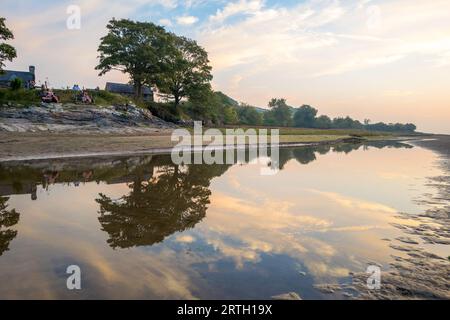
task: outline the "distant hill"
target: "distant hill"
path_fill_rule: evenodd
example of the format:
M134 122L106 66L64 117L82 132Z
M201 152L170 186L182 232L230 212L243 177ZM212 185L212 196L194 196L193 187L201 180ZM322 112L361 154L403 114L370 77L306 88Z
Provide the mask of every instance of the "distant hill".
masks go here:
M215 94L222 102L224 104L229 106L238 107L240 106L240 103L236 100L230 97L224 93L220 91L216 91ZM252 106L251 107L255 108L258 113L264 113L269 110L264 108Z
M239 102L223 93L224 92L218 91L214 93L220 100L223 104L230 106L237 107L239 106Z

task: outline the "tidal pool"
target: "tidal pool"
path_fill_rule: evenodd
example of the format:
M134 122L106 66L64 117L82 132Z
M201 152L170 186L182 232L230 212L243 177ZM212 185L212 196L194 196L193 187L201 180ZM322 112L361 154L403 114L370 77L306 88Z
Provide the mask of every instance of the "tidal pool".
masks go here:
M270 176L261 175L261 165L254 159L232 165L173 165L169 155L130 157L29 161L0 164L0 298L78 299L267 299L287 293L296 293L303 299L345 299L360 296L357 286L343 292L335 288L352 282L353 274L364 274L368 265L378 265L383 272L393 269L396 261L415 252L411 247L421 248L444 262L449 254L448 244L425 241L422 234L407 231L425 223L432 227L434 222L419 221L415 216L428 210L420 198L438 193L428 178L443 175L442 168L436 165L439 156L429 150L399 142L374 142L359 145L345 144L330 146L287 148L280 150L280 172ZM81 268L81 290L68 290L66 268L75 264ZM270 165L270 159L263 159Z

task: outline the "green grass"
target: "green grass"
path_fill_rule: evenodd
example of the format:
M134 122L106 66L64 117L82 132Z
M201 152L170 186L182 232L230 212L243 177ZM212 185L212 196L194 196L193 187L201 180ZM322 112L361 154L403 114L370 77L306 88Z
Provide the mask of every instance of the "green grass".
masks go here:
M0 89L0 104L8 103L9 102L15 104L32 104L39 103L40 99L38 95L35 91L22 89L17 90L5 89Z
M116 105L122 105L128 103L131 99L128 98L121 95L115 94L102 90L97 91L95 90L88 90L89 93L94 100L94 104L99 106ZM75 103L75 93L71 90L57 90L59 89L53 91L59 98L61 103Z
M279 129L280 136L309 136L307 137L316 136L328 136L332 137L343 136L349 137L350 136L355 136L367 138L373 138L383 136L393 136L396 134L392 133L380 132L363 130L353 129L318 129L296 128L281 128L271 127L257 126L253 127L249 126L227 126L224 128L218 128L224 135L227 129L242 129L245 131L248 129L255 129L257 134L259 134L259 130L263 129L267 129L268 134L270 135L270 129ZM192 128L188 129L193 132Z
M41 101L38 90L28 90L22 89L18 90L4 89L0 89L0 104L10 103L23 105L32 104L37 104ZM105 90L89 90L89 94L94 98L94 104L99 106L118 105L123 105L130 102L130 98L104 91ZM53 92L59 97L61 103L75 103L75 96L73 90L65 90L57 89Z

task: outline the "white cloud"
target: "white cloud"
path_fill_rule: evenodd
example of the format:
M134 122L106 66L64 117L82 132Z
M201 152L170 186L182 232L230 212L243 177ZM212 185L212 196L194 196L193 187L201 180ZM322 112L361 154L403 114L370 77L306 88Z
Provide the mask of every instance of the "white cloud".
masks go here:
M202 5L206 3L211 2L211 0L185 0L184 2L184 6L188 8L193 8Z
M395 62L405 57L402 55L392 55L390 56L376 56L364 58L354 58L344 62L340 64L337 64L328 69L322 71L314 74L313 76L318 77L322 76L342 74L343 73L360 69L378 66Z
M179 16L181 17L177 17L176 20L179 25L187 26L192 25L198 22L199 19L197 17L193 16Z
M172 23L170 19L161 19L159 20L159 24L160 24L164 26L171 27L172 25Z
M155 4L160 5L166 8L173 9L177 8L178 6L178 0L155 0L145 1L145 0L141 2L143 2L149 4ZM137 0L139 1L141 0Z
M276 7L264 7L261 1L240 0L227 5L210 18L210 22L200 35L201 43L209 50L214 68L217 72L225 72L239 66L239 74L245 77L264 73L270 69L275 77L285 72L286 82L294 83L293 79L286 78L295 71L297 79L320 76L344 74L351 71L396 63L414 54L429 55L434 56L439 65L446 65L450 44L448 40L450 34L443 32L443 25L450 26L449 21L442 12L450 12L450 3L440 0L437 8L435 3L414 5L404 0L379 4L374 19L372 10L368 16L366 5L371 1L364 0L356 4L331 0L322 0L308 1L292 8ZM215 24L241 12L251 14L244 19L231 25ZM404 9L411 18L405 18ZM231 87L233 77L229 77ZM399 24L399 18L404 21ZM367 24L373 27L368 29Z
M228 18L235 15L240 14L255 14L261 10L263 6L263 2L260 0L240 0L238 1L229 3L222 9L217 10L215 15L210 16L210 21L217 22L222 22Z

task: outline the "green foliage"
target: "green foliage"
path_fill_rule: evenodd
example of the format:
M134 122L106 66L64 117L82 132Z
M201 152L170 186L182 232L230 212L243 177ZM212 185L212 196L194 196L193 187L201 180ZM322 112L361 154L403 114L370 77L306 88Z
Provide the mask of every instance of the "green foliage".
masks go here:
M153 86L156 81L156 75L160 73L162 57L166 56L169 38L163 27L157 26L155 24L146 22L136 22L125 19L118 20L113 19L107 24L108 34L102 38L98 51L100 54L99 59L99 63L96 69L100 71L99 75L103 75L112 70L119 70L129 75L135 87L136 98L140 99L143 85Z
M322 115L315 119L314 123L314 127L316 128L323 129L328 129L332 128L333 124L331 119L327 116L326 115Z
M136 100L142 97L142 88L145 84L150 87L157 87L161 93L174 101L175 106L179 105L183 98L194 99L199 96L211 91L210 82L212 78L207 52L193 40L170 33L163 28L152 23L131 21L126 19L118 20L113 19L107 24L108 34L102 38L98 50L100 54L99 64L96 68L102 75L112 70L119 70L129 75L135 87Z
M386 132L409 133L415 132L416 126L411 123L402 124L398 123L394 124L386 124L382 122L373 124L370 124L370 120L366 119L364 120L364 124L357 120L355 120L348 116L346 117L338 117L331 120L328 116L324 115L317 117L318 110L308 105L304 105L299 108L295 108L288 106L285 99L272 99L269 103L270 110L264 112L264 125L269 126L287 127L292 125L288 118L289 112L291 110L295 110L293 121L294 126L298 128L314 128L331 130L335 129L348 131L349 130L359 130L364 132L371 131ZM241 122L243 124L247 123Z
M239 121L238 114L235 108L229 106L224 108L223 119L224 124L237 124Z
M198 94L187 101L182 103L179 107L183 116L186 116L195 121L202 121L207 125L221 125L226 124L226 125L239 123L239 116L236 104L236 102L222 93L214 92L210 90L199 91Z
M411 123L403 124L398 123L394 124L387 124L380 122L381 123L369 124L364 127L368 130L376 131L393 132L406 132L408 133L413 132L417 129L415 125Z
M270 126L277 126L288 127L292 125L292 114L291 107L286 104L286 99L277 99L273 98L269 103L269 107L272 110L267 111L264 115L264 124Z
M223 109L225 106L221 104L219 99L218 99L213 91L199 91L187 102L183 103L182 107L186 114L190 116L192 120L203 121L207 125L215 124L219 125L224 123L223 118Z
M315 120L318 110L308 105L303 105L295 111L294 118L294 124L296 127L313 128L315 125Z
M109 105L123 105L129 102L130 99L126 97L119 94L115 94L104 90L89 90L89 94L93 99L95 104L98 105L108 106Z
M20 104L35 104L40 102L40 99L36 91L32 90L26 90L21 88L17 90L4 89L0 89L0 103L5 104L3 103L8 103L10 102Z
M164 57L161 66L160 72L156 79L156 84L160 92L166 95L174 101L175 106L178 106L181 100L186 97L192 99L211 91L210 82L212 78L207 52L193 40L183 37L179 37L173 34L169 34L169 40L167 50L169 54Z
M216 96L216 97L221 104L226 106L239 107L239 103L235 100L223 93L223 92L218 91L214 93Z
M364 126L358 120L354 120L348 116L344 118L340 117L336 118L334 118L332 123L332 127L334 128L341 129L362 129Z
M0 74L2 71L4 66L5 66L4 62L7 61L12 61L17 55L15 48L10 45L3 42L0 42ZM0 17L0 40L10 40L14 39L13 33L6 26L5 22L6 18Z
M38 104L42 101L39 96L39 91L20 88L19 90L0 89L0 103L26 104ZM89 90L89 94L94 100L94 104L99 106L120 105L124 105L130 102L129 98L102 90ZM62 90L60 89L56 89L52 91L59 97L61 103L75 103L75 94L73 90L67 89Z
M10 82L10 86L11 90L15 91L20 89L21 87L22 89L22 84L23 84L21 79L19 78L15 78Z
M263 121L263 115L257 111L254 107L247 105L243 105L237 109L239 119L239 123L245 125L252 125L257 126L262 125Z
M130 99L121 95L112 93L102 90L88 90L89 95L93 98L95 105L103 106L116 105L124 105L128 103ZM73 103L80 102L80 99L76 99L75 96L80 94L79 92L75 92L70 89L56 89L52 91L58 96L60 103Z
M278 126L278 125L277 121L275 117L275 112L274 114L273 110L272 110L265 112L263 116L263 124L266 126Z
M175 104L171 103L161 103L151 102L148 106L149 110L153 113L152 114L164 120L170 122L177 123L182 119L181 115L180 108L173 105Z

